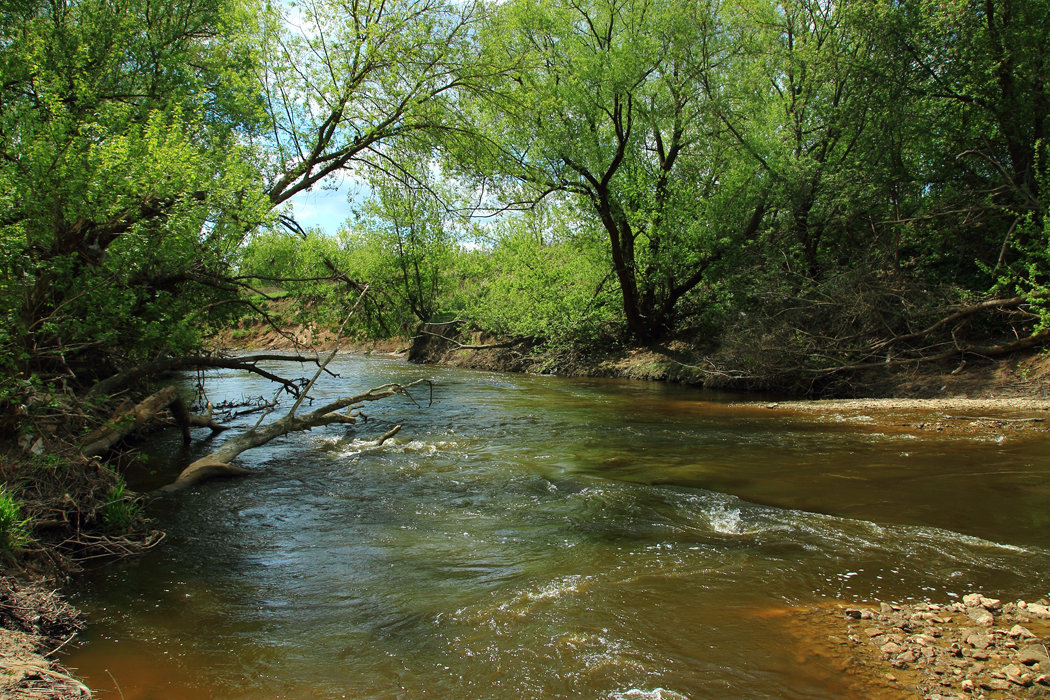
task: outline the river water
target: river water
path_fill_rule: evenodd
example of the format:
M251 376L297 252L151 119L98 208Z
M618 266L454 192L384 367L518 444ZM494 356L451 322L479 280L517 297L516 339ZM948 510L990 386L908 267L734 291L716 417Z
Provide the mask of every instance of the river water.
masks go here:
M183 698L841 698L856 693L837 669L816 659L791 610L828 601L949 600L979 588L1008 598L1045 596L1050 588L1050 451L1044 435L995 440L929 437L730 404L732 398L666 384L496 374L410 365L390 359L343 357L317 388L318 401L393 381L434 380L432 399L428 388L366 408L370 420L357 428L331 427L289 436L242 455L238 463L260 469L258 477L209 483L151 504L150 513L169 534L163 545L142 557L84 575L76 601L90 616L86 642L65 659L104 698L179 700ZM183 448L175 435L159 438L147 454L153 475L137 476L138 488L159 486L215 443ZM215 401L272 393L272 387L253 376L226 370L209 375L209 397ZM377 448L367 443L397 422L405 425L399 436Z

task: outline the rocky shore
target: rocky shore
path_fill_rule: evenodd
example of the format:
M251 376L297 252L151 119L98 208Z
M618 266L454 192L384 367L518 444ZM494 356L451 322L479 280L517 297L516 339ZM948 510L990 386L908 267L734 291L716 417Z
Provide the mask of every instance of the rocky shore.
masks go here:
M898 689L902 697L919 697L929 700L955 700L1050 697L1050 600L1007 602L973 592L957 602L898 605L884 602L875 607L838 607L829 613L830 640L851 656L851 662L869 671L868 676L884 687Z

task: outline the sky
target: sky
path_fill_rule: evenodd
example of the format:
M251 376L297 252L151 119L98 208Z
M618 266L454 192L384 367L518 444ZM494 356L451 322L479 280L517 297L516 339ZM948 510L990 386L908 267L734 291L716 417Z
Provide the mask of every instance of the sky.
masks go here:
M334 235L352 213L354 207L364 201L366 189L363 185L357 184L346 178L340 178L336 189L325 189L318 187L297 194L291 200L293 217L303 229L318 228L326 235ZM348 199L353 194L354 202Z

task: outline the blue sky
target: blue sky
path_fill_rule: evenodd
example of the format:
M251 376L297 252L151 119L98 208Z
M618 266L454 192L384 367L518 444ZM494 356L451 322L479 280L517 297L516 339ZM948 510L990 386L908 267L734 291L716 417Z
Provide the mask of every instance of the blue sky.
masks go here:
M340 178L337 189L323 189L319 187L298 194L291 199L293 217L305 230L314 227L320 228L326 235L334 235L352 213L353 207L363 202L368 190L362 184L357 184L346 178ZM353 203L347 199L352 193L354 197Z

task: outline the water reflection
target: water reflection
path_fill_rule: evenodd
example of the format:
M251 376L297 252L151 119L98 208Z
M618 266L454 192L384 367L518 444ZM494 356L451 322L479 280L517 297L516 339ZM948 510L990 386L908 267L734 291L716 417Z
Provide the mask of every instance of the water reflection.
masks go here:
M842 697L850 692L833 672L798 663L799 649L784 638L782 612L788 604L833 597L854 600L948 597L982 586L1006 596L1044 595L1050 583L1047 533L1030 509L1048 512L1050 494L1026 486L1047 481L1038 443L1005 445L870 434L848 424L819 424L732 406L688 389L649 384L511 376L416 367L374 359L345 359L318 400L392 381L435 378L435 406L422 410L404 399L370 407L366 434L335 428L287 437L241 457L261 473L243 481L210 484L154 504L154 515L169 533L168 543L142 559L93 573L82 601L95 623L92 641L69 659L98 688L112 687L111 671L126 698L529 697ZM265 391L254 377L225 371L212 391L214 400ZM163 443L149 460L162 484L180 464L165 467ZM379 449L367 442L397 421L405 431ZM213 444L178 458L185 463Z

